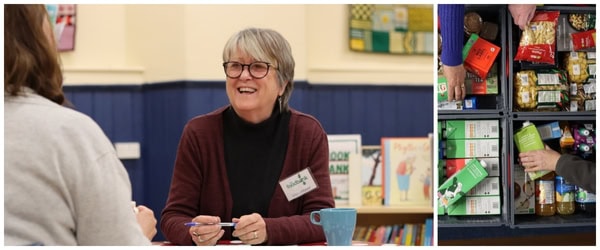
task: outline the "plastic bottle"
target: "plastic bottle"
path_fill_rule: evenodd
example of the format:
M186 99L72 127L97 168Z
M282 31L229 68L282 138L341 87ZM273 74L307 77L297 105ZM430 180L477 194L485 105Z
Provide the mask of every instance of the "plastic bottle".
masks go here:
M556 192L555 196L556 204L556 213L563 215L569 215L575 213L575 192L577 188L576 186L569 183L561 176L556 175L555 180L555 188Z
M551 216L555 215L556 211L555 196L555 190L554 186L555 180L555 175L554 171L552 171L535 180L535 185L536 195L535 199L536 203L535 211L536 215L541 216Z
M595 202L596 204L595 194L588 192L580 187L577 187L576 197L575 200L576 210L581 213L593 214L595 215L596 206Z

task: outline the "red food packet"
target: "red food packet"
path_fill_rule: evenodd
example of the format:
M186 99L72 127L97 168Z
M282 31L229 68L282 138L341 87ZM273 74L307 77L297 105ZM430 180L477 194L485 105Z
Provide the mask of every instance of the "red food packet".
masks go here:
M531 62L553 64L555 63L556 41L556 32L558 20L560 13L559 11L537 11L530 23L524 31L523 29L517 53L514 59L516 61L527 61Z
M588 31L573 33L571 34L573 45L573 49L576 51L584 49L593 48L595 47L595 43L596 33L595 29L588 30Z

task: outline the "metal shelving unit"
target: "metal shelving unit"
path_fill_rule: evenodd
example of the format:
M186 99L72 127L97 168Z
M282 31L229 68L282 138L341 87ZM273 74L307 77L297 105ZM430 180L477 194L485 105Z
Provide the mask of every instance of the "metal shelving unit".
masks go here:
M502 214L498 216L458 216L438 215L438 228L457 228L506 226L513 229L579 227L590 227L595 226L595 215L577 214L563 216L559 215L544 217L533 215L522 215L514 213L514 191L513 168L517 160L517 151L513 141L514 132L520 127L523 121L530 121L536 124L542 124L557 121L578 121L596 124L595 111L577 112L524 112L515 110L513 100L513 76L520 66L512 59L516 53L520 31L518 27L514 25L511 15L505 5L466 5L466 12L474 11L481 15L484 20L497 21L500 28L495 44L501 47L501 52L496 60L499 64L498 73L499 95L482 96L488 100L496 100L495 106L487 103L482 109L453 111L438 110L438 121L461 119L479 120L484 119L496 119L500 121L502 131L500 140L501 148L500 163L502 167L501 176L501 187ZM595 13L595 7L546 5L538 8L538 10L558 10L565 13Z

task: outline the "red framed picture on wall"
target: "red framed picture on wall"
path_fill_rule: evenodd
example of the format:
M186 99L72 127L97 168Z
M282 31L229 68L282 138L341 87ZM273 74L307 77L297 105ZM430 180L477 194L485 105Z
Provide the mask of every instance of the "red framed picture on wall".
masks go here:
M58 7L55 26L55 33L57 36L58 51L70 51L74 50L75 41L76 19L76 4L58 4L57 7Z

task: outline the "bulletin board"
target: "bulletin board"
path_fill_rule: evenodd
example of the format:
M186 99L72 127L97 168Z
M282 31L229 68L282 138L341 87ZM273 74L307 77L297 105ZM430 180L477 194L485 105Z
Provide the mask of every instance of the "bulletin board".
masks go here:
M430 55L434 53L433 10L433 5L418 5L382 4L349 4L350 17L349 28L349 42L350 50L360 52L395 54L426 54Z

